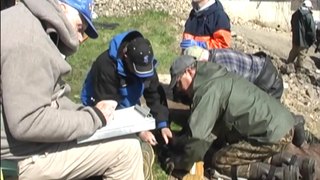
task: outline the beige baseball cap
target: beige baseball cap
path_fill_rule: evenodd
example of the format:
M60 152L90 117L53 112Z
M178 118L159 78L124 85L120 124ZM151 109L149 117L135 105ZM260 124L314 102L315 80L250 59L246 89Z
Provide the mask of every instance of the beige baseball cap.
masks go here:
M183 55L188 55L193 57L197 60L201 60L203 54L205 50L204 48L197 46L191 46L187 48L186 48L183 53Z
M172 64L170 68L171 80L169 86L169 88L173 89L177 82L179 76L183 74L187 68L196 62L196 59L194 57L186 55L182 55L178 57L177 57Z

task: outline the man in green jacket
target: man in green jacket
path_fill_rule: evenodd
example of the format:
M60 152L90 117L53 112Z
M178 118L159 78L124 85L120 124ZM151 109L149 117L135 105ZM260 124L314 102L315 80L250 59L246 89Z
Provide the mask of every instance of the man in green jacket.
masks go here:
M233 177L240 177L252 179L261 179L267 176L279 179L298 179L299 174L306 179L312 179L314 172L314 160L308 158L298 157L295 163L291 160L296 159L291 154L282 152L290 145L292 138L292 131L295 121L290 112L278 101L248 81L229 72L221 66L215 63L201 62L197 61L191 56L184 55L177 58L172 65L170 69L171 77L170 87L178 86L178 89L189 95L193 102L191 111L191 115L188 120L188 124L187 137L177 137L176 140L180 146L183 144L179 154L171 156L169 161L176 169L189 170L195 161L202 161L209 148L217 141L222 139L225 144L221 145L212 158L212 164L216 170L223 174ZM280 167L283 163L289 165L285 167Z

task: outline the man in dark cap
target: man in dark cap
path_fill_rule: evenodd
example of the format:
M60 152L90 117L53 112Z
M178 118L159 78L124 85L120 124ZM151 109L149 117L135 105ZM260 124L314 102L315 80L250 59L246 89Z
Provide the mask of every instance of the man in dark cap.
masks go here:
M172 135L167 123L169 114L168 109L166 106L166 97L163 88L160 84L156 70L157 61L154 57L153 49L149 40L143 37L141 33L137 31L127 31L114 36L109 45L109 49L102 53L93 64L89 73L88 74L83 87L81 97L82 102L86 105L94 105L100 101L105 101L107 103L114 100L117 104L117 109L133 106L140 103L140 100L142 96L144 97L147 105L150 109L153 116L156 120L156 127L161 137L161 141L167 144ZM152 148L149 144L154 145L158 144L156 137L152 132L148 131L139 132L139 137L145 143L142 143L142 149L144 157L145 168L150 167L153 161L153 152ZM144 169L146 179L152 179L151 169Z
M75 140L84 136L90 136L101 127L106 126L112 111L107 111L104 107L104 102L97 102L96 106L88 107L72 102L67 96L70 92L70 86L63 81L63 77L72 70L65 58L76 52L79 46L87 37L97 38L98 34L92 22L91 14L92 0L43 0L39 1L25 0L10 8L1 11L1 112L1 166L5 164L3 160L18 164L19 179L31 179L35 180L52 179L85 179L92 176L101 176L105 179L144 179L141 148L138 140L133 137L127 137L111 140L106 140L78 145Z

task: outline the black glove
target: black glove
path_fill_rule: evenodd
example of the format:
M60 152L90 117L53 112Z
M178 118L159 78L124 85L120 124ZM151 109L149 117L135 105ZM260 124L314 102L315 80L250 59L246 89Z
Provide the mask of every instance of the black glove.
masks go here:
M172 152L167 148L169 147L163 147L163 148L158 155L159 160L161 168L170 176L172 176L178 179L183 179L183 177L189 172L184 170L179 170L175 169L175 165L174 160L175 162L175 157L178 157L178 155Z
M170 151L169 147L166 145L162 145L160 148L159 146L158 159L160 163L161 168L168 174L171 174L174 169L174 163L171 158L172 154Z
M296 122L296 125L294 127L294 135L292 141L292 142L295 146L300 147L305 140L305 131L304 127L305 121L303 116L301 115L296 115L292 113L294 118Z

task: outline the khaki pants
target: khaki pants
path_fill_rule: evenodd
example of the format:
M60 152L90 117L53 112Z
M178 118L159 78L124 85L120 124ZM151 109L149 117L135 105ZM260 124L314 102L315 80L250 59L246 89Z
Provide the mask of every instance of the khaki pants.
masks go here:
M135 180L144 180L143 169L143 160L139 141L135 138L125 137L125 138L78 145L74 143L67 143L61 144L54 149L51 149L48 153L31 157L18 162L19 174L19 179L23 180L26 179L40 180L51 179L84 179L93 176L102 175L103 179Z
M290 51L288 59L287 58L287 63L294 63L294 62L297 57L297 62L298 64L296 65L301 66L302 61L306 58L308 50L308 48L298 46L293 44L292 47L292 49Z

